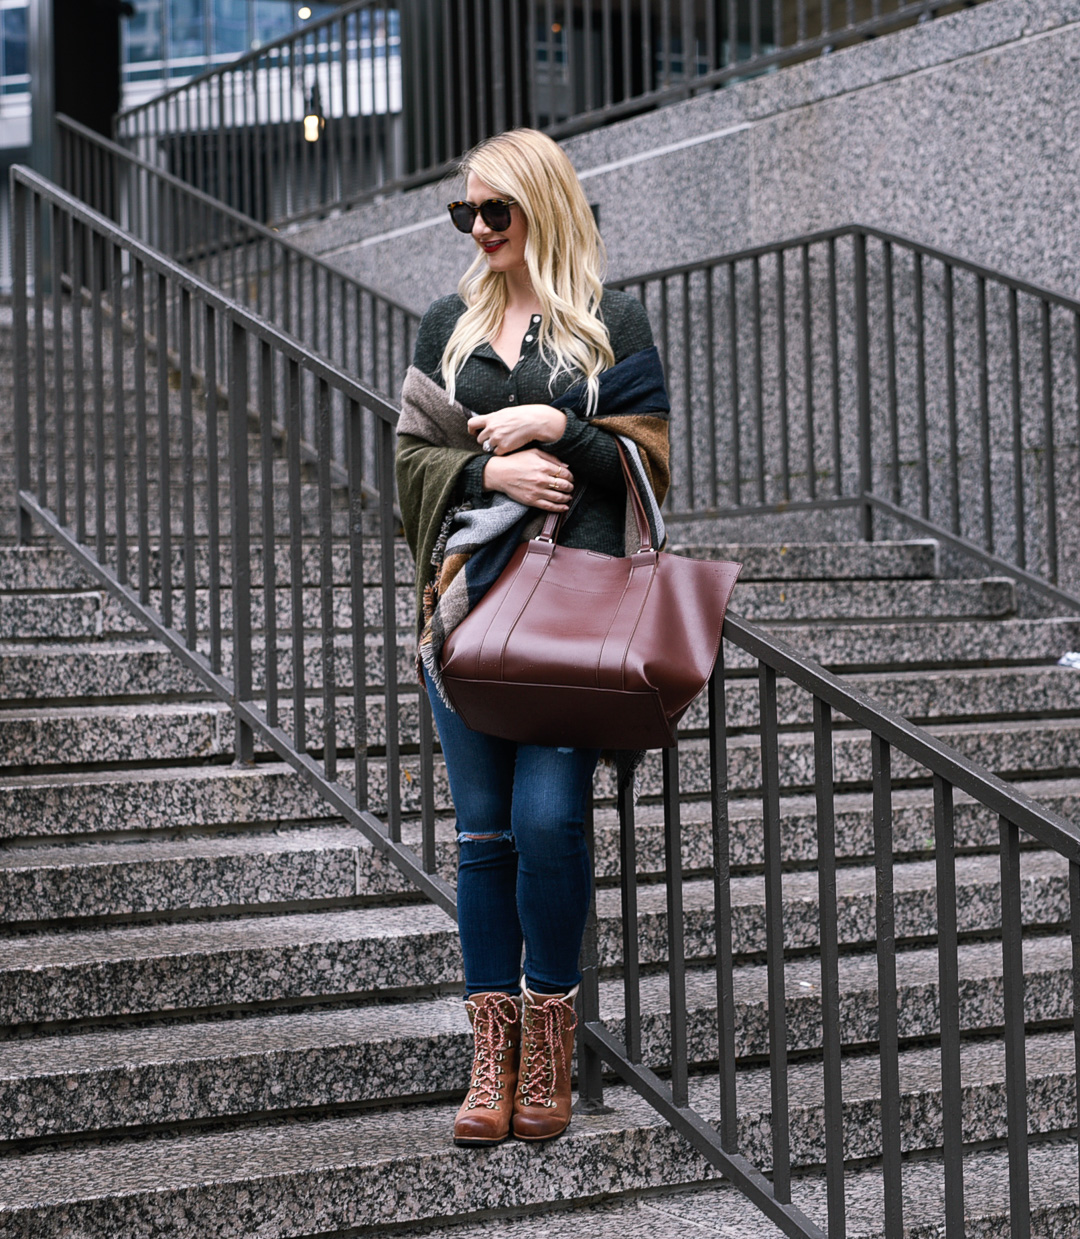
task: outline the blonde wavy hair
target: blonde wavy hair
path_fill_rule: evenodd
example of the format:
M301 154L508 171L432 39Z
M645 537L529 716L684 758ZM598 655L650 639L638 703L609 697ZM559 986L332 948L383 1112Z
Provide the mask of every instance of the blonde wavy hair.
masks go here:
M533 129L510 130L480 143L462 159L459 171L464 178L474 174L497 194L515 200L528 224L525 252L527 270L542 313L538 344L542 358L552 367L551 383L562 373L581 374L587 381L589 414L595 409L599 391L598 374L615 363L608 332L598 314L607 259L596 224L573 166L563 150L549 137ZM442 375L448 395L453 400L457 374L473 351L483 342L494 338L500 329L508 301L506 274L490 271L483 252L479 252L457 287L466 307L449 339L442 356Z

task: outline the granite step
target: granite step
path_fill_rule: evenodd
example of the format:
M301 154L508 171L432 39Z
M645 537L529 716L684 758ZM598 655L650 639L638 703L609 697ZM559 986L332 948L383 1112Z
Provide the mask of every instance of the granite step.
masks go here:
M0 846L0 924L41 923L243 909L250 911L337 900L408 895L414 890L408 880L356 830L322 821L255 826L208 835L197 827L174 823L101 842L87 836ZM922 858L934 853L933 801L929 789L898 790L894 798L894 838L897 857ZM873 856L872 803L869 794L847 794L835 798L836 856L843 861L867 860ZM812 865L817 859L816 806L811 796L782 799L782 855L788 865ZM731 800L729 807L730 855L736 871L763 864L763 828L760 805L751 800ZM712 824L708 803L686 802L681 811L683 868L688 876L712 873ZM963 852L994 852L999 843L997 816L959 793L955 801L956 846ZM662 808L657 805L638 805L635 818L637 873L652 880L664 873L665 856ZM620 876L618 821L613 807L599 807L595 815L594 866L599 884L612 885ZM1066 816L1080 816L1080 780L1048 780L1017 785L1042 804ZM436 821L436 860L438 873L452 884L456 879L457 846L452 818ZM419 853L421 847L418 823L404 822L402 840Z
M933 735L968 759L1007 779L1029 779L1036 770L1044 777L1070 778L1080 774L1080 718L1060 718L942 724L927 728ZM833 784L848 791L871 786L872 757L869 733L855 728L833 732ZM813 736L805 732L781 732L778 741L779 785L787 795L814 788L815 760ZM760 740L756 735L742 734L729 737L727 747L727 789L737 797L761 792ZM711 793L711 766L707 740L685 739L679 742L679 792L682 797L703 798ZM656 750L646 753L636 771L634 788L640 797L660 798L664 791L661 753ZM419 757L406 756L401 759L401 803L404 812L418 814L421 810L420 788L423 773ZM369 761L369 800L373 813L385 812L387 773L381 757ZM894 784L929 781L927 769L896 751L891 765ZM436 760L432 788L437 812L449 812L451 801L444 767ZM603 800L615 800L615 777L608 766L599 768L593 790Z
M780 1232L733 1186L722 1184L663 1190L595 1203L567 1202L560 1208L527 1213L501 1211L486 1221L379 1230L380 1239L579 1239L584 1233L599 1239L659 1239L686 1234L737 1239L779 1239ZM1077 1193L1077 1149L1075 1139L1034 1143L1029 1148L1030 1199L1033 1233L1043 1239L1071 1239L1080 1232L1080 1205ZM963 1159L966 1234L984 1239L1010 1239L1009 1163L1007 1149L993 1149L967 1153ZM939 1160L924 1158L902 1164L904 1239L922 1239L942 1235L946 1213L944 1171ZM846 1230L847 1239L886 1239L882 1171L872 1168L845 1172ZM828 1188L822 1175L803 1171L792 1180L792 1201L823 1230L828 1224Z
M299 819L324 819L335 814L285 763L266 763L248 767L225 765L183 766L92 772L62 772L0 777L0 839L45 838L175 830L194 827L236 826L251 823L285 823Z
M668 550L694 558L741 562L740 583L755 580L827 581L839 579L873 580L937 578L941 571L939 545L933 540L882 541L870 543L735 543L703 544L683 541L677 522L668 525Z
M789 580L799 582L835 579L880 580L936 579L938 575L938 543L930 541L886 543L812 544L797 546L762 544L683 548L685 552L700 558L723 558L741 561L740 588L750 582ZM0 591L84 589L90 580L65 550L52 545L0 548ZM394 541L395 578L398 584L412 586L415 568L404 539ZM320 546L310 541L302 547L304 582L317 585L321 580ZM370 538L364 541L365 581L375 585L380 579L380 543ZM350 575L350 548L344 544L333 546L332 557L335 584L346 584ZM275 572L279 584L291 583L290 547L284 541L275 547ZM208 585L209 561L207 545L196 547L196 579L201 587ZM254 545L251 557L253 583L262 584L262 547ZM182 579L184 562L178 549L174 548L172 560L174 581ZM231 581L227 545L222 548L221 583ZM133 552L129 556L129 575L134 575L136 560ZM153 550L156 572L159 551Z
M513 1141L488 1151L455 1149L449 1138L455 1103L243 1128L232 1132L184 1135L84 1148L32 1153L0 1162L0 1219L13 1239L39 1239L62 1234L137 1234L148 1237L197 1232L235 1238L260 1232L297 1237L348 1229L482 1216L494 1206L510 1209L703 1182L718 1177L645 1103L621 1086L605 1090L610 1114L576 1116L561 1140L541 1148ZM1047 1033L1027 1038L1032 1131L1063 1135L1075 1120L1075 1073L1071 1035ZM968 1141L1001 1141L1005 1132L1004 1047L994 1040L965 1047L961 1065L968 1084L964 1128ZM905 1147L911 1151L937 1148L941 1143L939 1061L937 1050L908 1050L900 1058ZM875 1117L879 1069L876 1054L844 1062L843 1081L848 1158L874 1157L880 1151ZM789 1069L792 1164L820 1163L824 1128L820 1066L799 1063ZM771 1157L769 1073L746 1072L740 1082L739 1150L767 1171ZM691 1080L691 1104L709 1120L718 1116L717 1089L712 1078Z
M762 625L796 650L842 674L959 669L1045 667L1056 663L1065 651L1080 648L1080 617L1026 620L1003 620L992 623L958 622L937 624L796 626ZM141 692L152 694L164 691L150 674L155 661L152 644L128 640L100 648L101 668L96 670L91 658L71 675L74 645L51 644L43 637L32 646L0 643L0 699L23 700L36 694L33 685L41 685L40 696L66 699L89 696L112 697ZM414 657L415 642L411 629L396 634L396 680L403 685L415 682ZM347 636L335 636L335 684L344 688L352 684L352 648ZM366 638L368 685L384 683L382 634L370 632ZM306 638L305 681L310 690L322 687L321 642ZM738 676L756 670L756 663L742 651L725 644L725 660L728 671ZM279 682L283 689L291 684L291 647L287 638L279 643ZM162 683L175 683L178 676L193 686L178 691L201 692L190 675L178 668L162 672ZM256 639L254 671L256 690L262 682L262 647ZM77 652L98 657L96 646L84 645ZM228 674L232 654L226 643L223 666ZM91 629L97 622L84 617L82 623ZM69 688L77 679L81 685L77 692Z
M217 702L174 704L156 701L131 701L125 704L69 707L51 703L0 710L0 767L42 767L73 762L126 762L180 760L233 755L235 731L227 706ZM1009 717L1013 719L1080 715L1080 676L1067 668L1042 668L886 676L851 677L852 686L871 693L880 702L924 724ZM758 726L758 689L754 681L734 680L727 685L727 716L729 729L752 729ZM415 747L419 742L419 689L415 682L398 685L398 743ZM779 696L779 716L782 727L806 727L811 723L812 699L792 685L783 684ZM366 702L367 743L377 750L386 743L385 700L373 694ZM341 685L335 706L337 733L346 747L354 733L354 701L350 685ZM311 751L321 750L325 712L321 697L310 697L305 710L306 733ZM707 701L699 699L682 719L683 736L707 732ZM279 704L281 726L292 735L295 711L290 697ZM257 741L257 751L269 752L268 747Z
M65 550L56 546L0 547L0 593L59 591L79 591L94 587L97 583ZM321 585L321 549L317 543L309 540L301 545L301 578L305 585ZM405 543L399 539L392 544L396 584L412 588L414 577L413 561ZM286 540L274 544L274 581L280 587L290 586L292 581L291 546ZM376 587L381 581L381 546L371 538L363 540L365 584ZM351 579L350 548L342 543L331 548L333 584L346 585ZM210 579L209 545L205 540L197 543L193 560L197 587L207 589ZM253 587L263 586L263 547L256 542L251 548L250 567ZM173 546L171 558L172 581L184 583L185 561L180 547ZM231 584L231 558L227 544L221 548L218 578L223 586ZM160 588L160 553L153 549L150 579L151 588ZM128 575L130 580L138 580L138 563L135 551L129 548Z
M87 775L48 771L0 777L0 838L37 837L131 829L125 822L140 823L139 829L160 829L181 803L194 822L233 821L235 817L216 818L215 797L206 790L245 778L251 791L261 779L278 778L285 767L269 763L246 769L211 766L118 770ZM1045 777L1073 777L1080 773L1080 718L935 725L932 732L958 752L1006 777L1029 778L1036 769ZM839 729L834 736L834 777L837 787L853 790L870 784L870 741L865 731ZM783 732L779 739L780 784L789 794L813 787L813 738L805 732ZM756 735L735 735L728 742L728 787L737 797L760 791L760 748ZM711 786L708 742L692 739L679 742L680 790L683 797L706 797ZM399 782L404 813L419 814L422 770L418 755L401 758ZM638 795L659 798L663 789L660 754L646 753L635 777ZM382 757L369 758L369 809L378 815L386 810L387 767ZM321 817L315 792L286 797L285 817ZM437 755L434 767L433 792L437 812L452 811L444 765ZM895 753L892 778L898 783L927 780L924 768ZM593 789L600 800L615 800L614 776L608 767L599 768ZM343 785L351 785L351 764L343 762L338 773ZM199 729L199 709L177 715ZM229 731L223 717L214 718L219 737Z
M38 1140L79 1133L148 1127L453 1095L467 1087L471 1040L460 998L446 997L164 1026L95 1031L6 1042L0 1074L0 1141ZM1071 943L1067 937L1033 939L1026 953L1026 1017L1029 1022L1061 1022L1070 1016ZM1000 947L985 943L960 946L961 1026L966 1033L998 1028L1002 1022ZM938 1034L938 959L932 948L901 952L897 960L901 1040L935 1038ZM877 1040L877 976L873 955L840 959L841 1035L846 1045L871 1045ZM821 1049L820 967L817 960L788 961L785 970L789 1051ZM735 1048L740 1060L768 1054L767 973L762 965L741 965L734 972ZM716 1056L715 976L710 970L691 969L687 974L688 1060L705 1065ZM646 1064L661 1067L670 1059L667 978L656 974L642 980L642 1047ZM601 983L601 1013L614 1036L624 1038L623 983L614 980Z
M819 589L810 584L749 583L740 589L741 614L755 623L781 618L826 616L892 619L901 614L924 616L937 613L946 619L981 615L988 619L1010 615L1014 608L1011 582L869 582L857 592L831 585ZM91 592L81 594L47 593L0 595L0 639L35 637L77 637L85 634L77 619L72 621L54 605L73 597L91 599ZM121 634L140 630L140 624L117 599L102 590L97 635ZM413 629L416 595L411 585L399 585L395 587L393 624L404 633ZM337 630L350 631L355 621L352 594L346 586L336 586L332 598L333 625ZM317 588L305 587L302 593L302 622L307 629L322 627L322 599ZM372 628L382 627L384 617L383 590L369 587L364 592L363 623ZM294 623L291 590L275 589L274 614L279 632L291 631ZM207 589L197 589L195 602L197 631L209 631L211 596ZM257 589L252 597L251 622L255 632L266 629L267 602L264 591ZM224 632L231 632L233 621L232 588L222 588L218 597ZM160 590L150 590L149 605L160 612ZM174 589L184 587L183 575L174 578Z
M17 1025L319 999L459 982L461 969L455 926L441 911L423 904L94 929L0 939L0 1024ZM1023 915L1027 924L1055 928L1069 918L1068 865L1057 853L1031 852L1023 854ZM972 856L957 860L958 921L961 934L992 933L1000 927L1000 870L996 856ZM936 934L936 876L933 862L906 862L895 868L896 933L899 940L932 939ZM869 948L875 941L875 873L871 865L840 869L837 879L839 939L843 947ZM816 873L791 873L784 875L785 945L790 950L812 951L818 942L819 906ZM746 877L732 879L732 938L737 955L761 954L766 947L764 878ZM684 934L687 959L707 959L715 952L712 881L684 883ZM667 960L666 888L659 883L639 887L639 958L644 965ZM622 954L619 892L602 889L597 895L599 957L603 967L620 965Z

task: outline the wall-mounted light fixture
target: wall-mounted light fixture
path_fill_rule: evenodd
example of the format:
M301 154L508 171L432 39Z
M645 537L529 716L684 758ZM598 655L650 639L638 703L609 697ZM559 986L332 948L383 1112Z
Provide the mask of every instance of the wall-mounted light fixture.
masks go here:
M304 139L311 144L317 142L326 124L326 120L322 110L319 86L317 80L310 90L303 120Z

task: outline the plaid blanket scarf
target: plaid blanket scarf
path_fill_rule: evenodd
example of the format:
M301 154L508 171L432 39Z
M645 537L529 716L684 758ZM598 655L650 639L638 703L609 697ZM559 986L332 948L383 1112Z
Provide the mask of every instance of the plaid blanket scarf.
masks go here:
M442 696L440 653L447 637L496 581L519 542L537 534L545 516L496 491L489 505L478 508L454 502L461 471L481 450L465 426L471 414L463 405L449 400L443 387L412 366L403 385L401 415L398 424L397 481L406 535L417 565L417 592L420 638L418 656ZM652 346L625 359L600 375L599 401L590 422L621 440L646 506L656 546L664 544L664 524L660 509L668 484L668 403L658 351ZM586 388L581 382L550 402L554 407L585 416ZM627 544L636 548L636 526L627 504Z

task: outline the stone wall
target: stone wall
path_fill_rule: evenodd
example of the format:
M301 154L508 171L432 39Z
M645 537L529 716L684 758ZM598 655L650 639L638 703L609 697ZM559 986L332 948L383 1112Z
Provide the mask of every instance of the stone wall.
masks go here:
M565 143L599 212L615 278L853 221L885 227L1072 294L1080 294L1080 0L993 0L989 3L570 140ZM470 240L451 231L443 206L457 188L452 183L396 195L307 229L300 239L363 280L419 310L434 296L451 290L472 255Z

